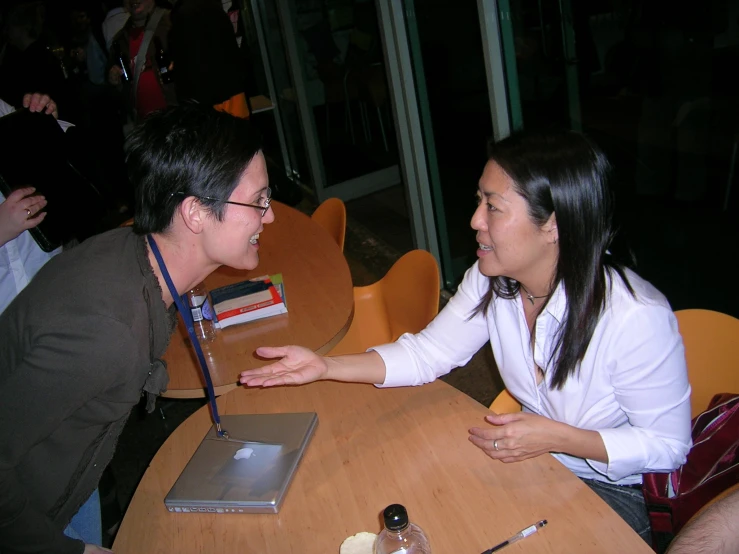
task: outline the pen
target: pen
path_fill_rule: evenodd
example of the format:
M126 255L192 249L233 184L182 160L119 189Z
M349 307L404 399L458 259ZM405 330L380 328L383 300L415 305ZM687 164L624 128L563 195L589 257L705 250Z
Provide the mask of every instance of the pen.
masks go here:
M547 520L542 520L522 530L505 541L483 552L482 554L492 554L500 550L509 545L537 532L541 528L547 525Z

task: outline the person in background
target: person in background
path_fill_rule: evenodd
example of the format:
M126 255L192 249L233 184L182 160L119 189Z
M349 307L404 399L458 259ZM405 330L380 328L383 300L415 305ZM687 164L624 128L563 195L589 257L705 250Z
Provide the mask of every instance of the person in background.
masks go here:
M168 37L171 26L170 11L156 6L155 0L124 0L124 5L130 16L124 27L115 36L112 43L109 61L108 80L110 84L121 87L124 105L132 120L137 121L156 111L177 103L176 91L173 83L166 83L162 72L169 67L160 67L157 54L161 51L169 52ZM123 70L119 63L125 64L128 81L125 80ZM136 74L140 74L137 82ZM145 48L142 53L142 44Z
M60 63L49 50L43 33L45 13L43 1L21 1L13 5L3 13L4 18L3 33L7 41L0 57L0 98L11 105L16 106L21 105L24 95L29 91L42 91L55 99L63 108L62 117L69 119L67 106L69 105L64 73Z
M113 40L116 34L122 30L129 18L129 13L123 6L122 0L106 0L104 3L107 10L108 10L102 23L102 32L105 42L106 51L110 51Z
M69 66L75 77L69 82L75 89L80 111L76 122L77 128L73 133L75 162L96 185L104 197L108 209L122 214L128 212L133 202L133 195L126 177L123 148L124 140L121 123L121 103L119 94L107 83L108 53L103 36L102 21L104 13L101 6L93 0L72 0L69 13L70 27L69 45L70 57L75 62Z
M666 554L736 554L739 550L739 489L718 500L697 514L680 532L670 545Z
M102 15L100 7L87 0L75 0L70 11L70 56L77 65L81 67L80 74L86 77L93 86L103 87L107 82L107 68L108 56L102 32Z
M253 270L259 263L259 235L273 219L267 173L258 133L248 121L201 106L191 105L171 108L152 115L131 132L127 146L127 164L137 195L134 225L100 234L50 260L0 317L0 553L87 554L99 552L101 537L98 482L130 413L145 391L150 412L156 397L168 384L167 368L161 360L176 324L173 297L164 278L165 265L178 295L191 289L222 264L241 270ZM153 252L156 244L165 264L160 266Z
M28 231L43 221L46 215L44 209L47 203L42 195L34 195L35 190L32 186L14 190L6 199L0 192L0 315L10 303L25 287L43 265L60 252L60 248L48 253L39 247ZM58 119L56 103L47 95L37 93L24 95L22 102L23 107L33 112L47 113ZM16 109L0 99L0 118Z
M179 0L171 13L172 27L169 39L179 101L191 99L200 103L214 106L235 116L249 118L249 112L245 92L245 62L241 56L232 23L224 11L220 0Z
M675 316L664 296L636 273L619 265L608 252L612 238L610 193L606 182L610 167L603 153L582 134L571 132L514 135L494 145L476 190L478 203L470 224L477 233L477 261L466 273L454 297L425 330L360 354L326 358L298 346L256 349L259 356L282 359L270 365L241 373L241 382L250 386L296 385L321 379L373 383L381 387L419 385L429 382L464 364L489 341L507 391L521 403L524 411L486 416L483 426L469 428L469 440L494 460L509 463L551 453L611 506L646 542L650 540L649 520L641 487L643 472L669 472L683 464L691 445L690 392L683 346Z

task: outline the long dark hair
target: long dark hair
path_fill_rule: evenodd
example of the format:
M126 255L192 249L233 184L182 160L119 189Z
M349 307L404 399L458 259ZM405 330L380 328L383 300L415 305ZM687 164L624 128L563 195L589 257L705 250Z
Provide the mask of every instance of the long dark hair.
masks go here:
M564 316L556 333L554 346L548 366L553 367L552 388L561 389L569 377L574 375L587 350L610 291L610 279L618 275L632 295L635 295L622 266L615 262L607 251L614 234L612 227L612 195L607 183L611 167L602 151L585 136L576 132L520 133L491 146L489 160L498 164L513 181L515 191L527 201L529 216L541 228L555 214L558 232L559 256L551 291L544 305L562 281L567 300ZM504 276L490 277L490 289L473 313L489 310L494 296L508 299L516 298L520 288L519 282Z

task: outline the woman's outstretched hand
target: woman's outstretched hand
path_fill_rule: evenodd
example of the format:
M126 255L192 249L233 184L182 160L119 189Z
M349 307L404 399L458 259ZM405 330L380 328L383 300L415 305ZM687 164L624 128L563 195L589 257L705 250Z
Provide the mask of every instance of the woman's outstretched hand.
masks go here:
M266 366L241 372L240 377L240 383L249 386L260 386L264 387L280 385L296 385L310 383L325 378L328 370L326 359L306 348L298 346L285 346L281 347L259 347L256 352L260 356L266 358L282 358L278 361Z

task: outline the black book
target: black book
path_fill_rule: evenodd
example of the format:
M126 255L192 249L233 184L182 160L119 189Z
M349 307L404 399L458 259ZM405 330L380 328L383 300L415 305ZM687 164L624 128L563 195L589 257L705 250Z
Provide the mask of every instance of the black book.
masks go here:
M48 216L37 226L29 231L41 249L48 252L73 239L82 240L91 234L91 230L100 220L103 203L101 195L91 180L81 173L70 160L69 145L64 132L53 116L21 109L0 118L0 135L3 139L0 151L0 190L6 197L16 189L31 186L36 187L36 193L45 196L48 202L45 208Z

